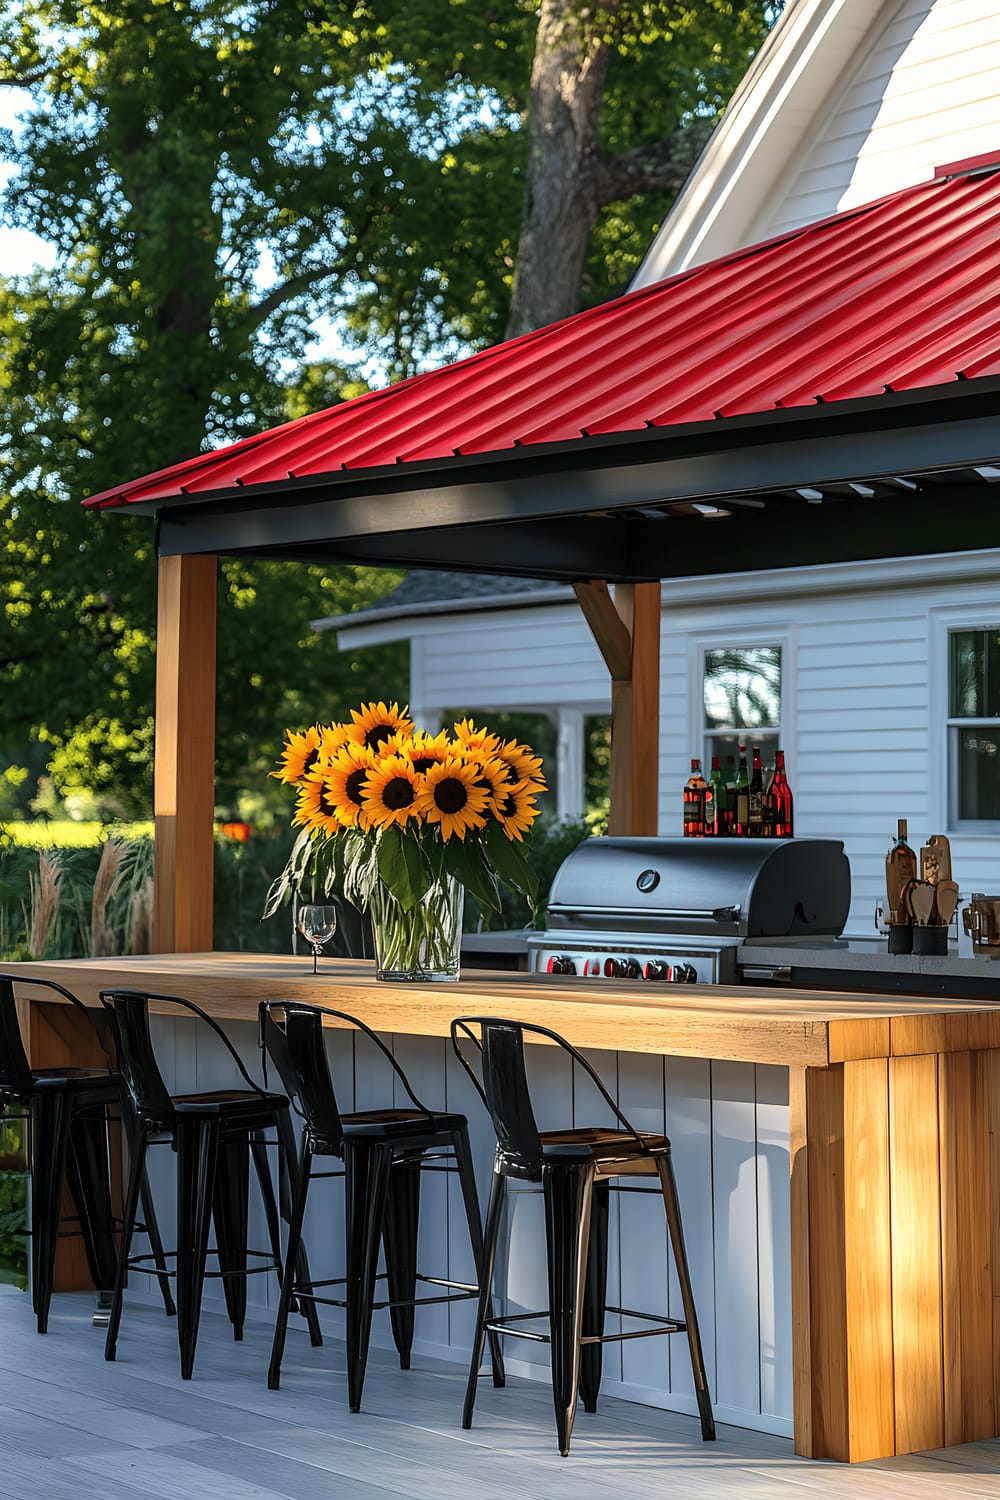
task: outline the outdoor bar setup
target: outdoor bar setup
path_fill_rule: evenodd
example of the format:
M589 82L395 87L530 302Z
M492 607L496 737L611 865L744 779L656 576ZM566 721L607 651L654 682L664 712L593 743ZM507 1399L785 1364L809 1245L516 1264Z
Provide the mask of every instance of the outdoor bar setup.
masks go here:
M836 839L733 843L658 839L660 589L675 578L1000 546L994 479L1000 477L1000 299L982 289L1000 276L1000 171L946 176L724 258L470 358L90 498L99 525L121 506L156 516L158 559L155 956L14 966L21 977L57 978L90 1004L112 987L185 995L219 1021L252 1067L259 1000L311 1001L351 1013L388 1039L422 1096L468 1114L483 1199L494 1137L447 1040L456 1015L498 1016L550 1028L587 1053L639 1129L670 1136L715 1418L793 1436L798 1453L850 1462L1000 1436L1000 990L988 959L836 957L850 890L847 863ZM613 678L610 839L571 858L558 878L531 973L466 972L456 983L381 982L367 960L322 960L213 953L211 913L216 559L222 554L479 570L571 581ZM605 1390L695 1414L688 1355L679 1341L647 1340L605 1354ZM609 1278L622 1305L668 1281L662 1206L625 1198L613 1221ZM25 984L19 988L34 1066L84 1061L71 1008ZM516 1194L505 1243L510 1307L538 1305L545 1261L532 1225L538 1199ZM211 1081L190 1021L154 1014L177 1089ZM418 1316L417 1345L467 1359L473 1314L459 1305ZM425 1231L455 1276L469 1273L467 1229L447 1188ZM566 1124L576 1099L556 1048L537 1048L550 1126ZM638 982L617 960L643 965L690 964L683 982ZM531 1368L531 1346L506 1351L509 1370ZM368 1107L364 1069L353 1076L354 1108Z

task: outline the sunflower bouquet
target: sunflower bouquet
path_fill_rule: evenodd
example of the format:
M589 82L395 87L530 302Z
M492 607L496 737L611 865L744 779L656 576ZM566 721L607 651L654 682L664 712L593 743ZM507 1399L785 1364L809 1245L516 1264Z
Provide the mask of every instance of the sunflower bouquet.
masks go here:
M528 745L503 738L465 719L436 734L417 728L397 703L376 702L352 711L351 721L288 732L279 768L271 774L295 789L296 804L292 822L302 830L286 867L269 891L265 917L310 876L372 916L380 975L418 974L427 977L455 977L461 920L461 891L468 888L487 906L499 911L499 883L537 898L537 879L525 855L525 840L537 815L536 797L546 786L539 758Z

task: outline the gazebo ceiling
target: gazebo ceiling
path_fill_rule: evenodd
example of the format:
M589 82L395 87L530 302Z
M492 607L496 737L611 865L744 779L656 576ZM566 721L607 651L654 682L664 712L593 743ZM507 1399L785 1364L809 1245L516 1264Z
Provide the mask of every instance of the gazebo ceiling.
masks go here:
M1000 545L992 483L1000 474L1000 172L993 168L935 180L711 263L475 356L94 496L88 505L156 510L160 554L221 552L489 571L538 577L624 581Z

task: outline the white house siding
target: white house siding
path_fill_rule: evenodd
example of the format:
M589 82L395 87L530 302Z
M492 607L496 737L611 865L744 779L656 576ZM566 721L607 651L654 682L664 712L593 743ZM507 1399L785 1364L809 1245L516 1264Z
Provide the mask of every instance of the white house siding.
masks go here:
M788 1071L776 1066L593 1051L588 1056L637 1128L669 1134L712 1400L720 1421L792 1436ZM681 1318L679 1291L667 1271L665 1222L660 1197L629 1195L612 1198L608 1303ZM417 1094L432 1106L463 1111L468 1119L482 1208L486 1206L495 1140L483 1107L444 1038L388 1037ZM605 1346L603 1391L650 1405L696 1414L686 1340L680 1335ZM507 1286L505 1311L538 1310L546 1305L543 1208L536 1191L514 1191L498 1259ZM422 1178L418 1269L470 1282L475 1279L457 1179L430 1172ZM191 1021L154 1017L154 1043L167 1086L174 1091L230 1086L239 1081L217 1042ZM568 1059L549 1046L528 1049L540 1129L600 1123L608 1116L579 1081L572 1087ZM313 1181L304 1229L311 1271L316 1280L343 1274L343 1182ZM345 1048L328 1044L341 1109L362 1109L393 1102L393 1082L387 1066L365 1043L348 1039ZM417 1309L413 1380L418 1390L423 1358L468 1359L472 1329L471 1302ZM175 1156L167 1147L150 1152L150 1173L165 1245L173 1245ZM143 1339L127 1304L148 1303L144 1317L163 1313L155 1283L149 1276L132 1274L119 1343L123 1360ZM504 1352L509 1371L548 1382L548 1348L509 1339ZM248 1316L272 1322L277 1298L276 1278L262 1273L248 1278ZM259 1077L255 1025L229 1022L226 1028L252 1073ZM253 1188L248 1246L256 1250L267 1246L266 1226ZM325 1333L344 1338L343 1313L336 1308L319 1309ZM374 1345L391 1348L388 1313L374 1314ZM207 1281L203 1305L218 1312L225 1307L219 1281ZM292 1316L288 1343L308 1350L304 1323Z
M853 898L848 928L854 934L870 933L884 878L884 856L899 817L907 817L914 844L933 832L949 833L956 877L964 896L974 889L1000 892L1000 839L992 834L958 833L949 828L946 768L947 628L1000 625L1000 552L985 552L919 559L878 561L729 577L666 581L663 585L660 725L659 832L672 837L681 834L681 788L692 756L702 750L701 650L705 645L781 643L783 649L782 732L795 801L796 832L802 836L843 838L852 869ZM577 604L569 603L470 615L430 617L378 628L414 636L411 676L414 711L474 704L488 708L557 711L564 705L586 705L589 712L609 711L609 676Z
M975 889L1000 890L1000 839L993 835L949 831L946 774L947 663L945 649L947 626L1000 623L1000 554L986 553L903 562L869 563L718 581L717 597L709 580L684 586L666 585L662 655L660 826L665 834L680 832L680 788L689 755L698 751L700 645L779 640L783 644L782 730L795 802L796 835L843 838L852 869L851 932L872 932L874 907L883 896L884 856L899 817L906 817L915 847L933 832L949 832L956 878L964 895Z
M831 102L811 122L777 192L765 201L740 243L751 243L873 200L888 192L932 178L936 167L1000 150L1000 13L994 0L906 0L901 5L885 4L877 29L834 91Z
M417 654L419 673L411 669L416 711L423 712L473 705L484 710L556 709L561 706L581 706L592 712L608 712L610 695L606 669L592 636L584 625L576 603L523 609L441 616L409 622L407 630Z

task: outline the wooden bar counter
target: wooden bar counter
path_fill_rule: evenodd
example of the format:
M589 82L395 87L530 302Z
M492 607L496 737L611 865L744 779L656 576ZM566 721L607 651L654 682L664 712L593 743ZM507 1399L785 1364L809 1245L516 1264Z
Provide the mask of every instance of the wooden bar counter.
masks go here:
M11 965L11 972L58 979L90 1003L109 985L183 994L223 1021L250 1021L261 998L309 999L351 1012L382 1033L444 1038L452 1017L464 1013L500 1014L549 1026L579 1046L617 1052L771 1065L788 1070L794 1440L798 1453L851 1462L995 1437L1000 1426L1000 1002L715 986L660 988L619 981L476 971L456 984L379 984L369 962L325 959L316 978L304 958L235 954L181 954ZM67 1010L47 999L34 1001L24 985L25 1024L35 1066L68 1060Z

